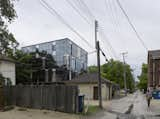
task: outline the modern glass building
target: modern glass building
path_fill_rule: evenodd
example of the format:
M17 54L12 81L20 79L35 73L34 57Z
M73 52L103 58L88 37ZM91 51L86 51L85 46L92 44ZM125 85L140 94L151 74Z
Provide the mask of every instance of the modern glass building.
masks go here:
M26 46L27 47L22 47L22 51L27 53L31 52L35 52L37 48L40 51L45 51L49 54L53 54L52 55L57 63L58 66L67 65L68 69L69 69L70 66L73 72L75 72L80 73L82 69L83 70L87 70L88 58L88 53L83 49L76 44L74 42L67 38L63 38L65 39L56 40L48 42L38 44L34 45Z

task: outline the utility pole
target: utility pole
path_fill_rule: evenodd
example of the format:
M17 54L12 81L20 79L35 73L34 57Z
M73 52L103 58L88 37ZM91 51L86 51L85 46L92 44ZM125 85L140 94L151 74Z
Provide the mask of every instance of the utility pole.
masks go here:
M44 70L45 74L45 82L48 82L48 69L46 69L46 57L42 57L42 69Z
M123 61L123 65L124 63L123 69L124 71L123 72L124 80L124 84L125 96L127 96L127 89L126 76L126 70L125 63L126 65L125 60L125 54L126 56L127 52L122 52L121 55L122 53Z
M45 82L46 82L50 81L47 79L49 79L48 74L48 69L46 69L46 57L44 56L41 57L39 54L38 47L36 50L36 58L41 58L42 60L42 70L44 70L45 76ZM32 78L32 73L31 76ZM39 79L38 78L38 80L39 80Z
M98 78L97 76L98 80L98 92L99 106L100 108L104 108L102 106L102 100L101 87L101 82L100 69L100 50L99 41L97 41L97 34L98 30L97 32L98 28L98 23L99 22L95 21L95 39L97 54L97 59L98 73Z
M72 80L72 74L71 61L71 55L69 55L69 80Z
M73 79L72 78L72 74L71 65L71 55L65 54L64 57L64 64L66 64L67 68L69 71L69 80Z

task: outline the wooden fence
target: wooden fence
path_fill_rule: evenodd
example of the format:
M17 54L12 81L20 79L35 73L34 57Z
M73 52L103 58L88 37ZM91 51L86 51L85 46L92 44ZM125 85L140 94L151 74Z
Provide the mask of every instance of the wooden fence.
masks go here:
M5 105L14 105L22 107L32 108L39 109L46 109L60 111L70 113L75 113L77 112L78 104L78 87L76 86L57 85L21 85L23 86L18 86L4 87L3 90L4 93Z

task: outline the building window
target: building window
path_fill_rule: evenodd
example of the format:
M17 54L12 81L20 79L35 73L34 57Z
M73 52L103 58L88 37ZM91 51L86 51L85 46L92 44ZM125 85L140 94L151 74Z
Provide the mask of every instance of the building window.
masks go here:
M56 55L56 51L53 51L52 54L54 57Z
M55 51L56 49L56 45L52 45L52 51Z
M36 48L39 49L39 45L36 45Z
M56 42L52 42L52 51L56 51Z

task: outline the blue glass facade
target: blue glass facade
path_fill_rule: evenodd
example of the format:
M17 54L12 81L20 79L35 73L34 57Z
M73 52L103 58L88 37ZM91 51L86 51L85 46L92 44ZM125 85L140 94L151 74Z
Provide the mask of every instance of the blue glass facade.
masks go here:
M43 43L38 44L24 47L23 46L22 51L27 53L31 52L35 52L37 48L40 51L45 51L53 56L56 61L58 66L67 65L69 69L69 66L71 66L72 71L80 73L79 72L82 70L87 70L88 58L88 54L85 50L81 48L76 44L68 38L62 39L49 42Z

